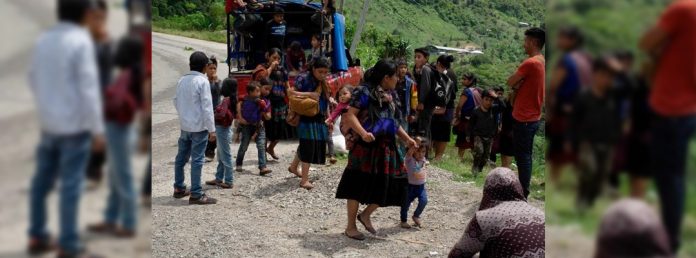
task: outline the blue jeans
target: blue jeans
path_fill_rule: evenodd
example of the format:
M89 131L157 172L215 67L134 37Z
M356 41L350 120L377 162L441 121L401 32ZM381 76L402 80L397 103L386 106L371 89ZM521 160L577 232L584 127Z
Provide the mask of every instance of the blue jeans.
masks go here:
M258 133L255 140L257 148L258 154L258 166L260 170L266 167L265 136L265 131L262 127L257 131L257 125L241 125L241 142L238 151L236 159L236 166L242 166L244 158L245 152L246 152L252 136L254 133Z
M105 223L116 224L120 218L122 227L127 230L135 230L137 214L137 196L133 181L132 165L129 148L130 125L122 125L115 123L107 122L106 127L107 151L109 168L108 175L110 192L107 201L107 206L105 212Z
M652 156L652 173L655 177L660 199L662 218L670 239L671 246L675 252L679 249L681 228L684 212L686 188L685 184L686 180L686 165L689 141L696 128L696 116L674 117L664 117L656 115L654 121L652 132L653 141Z
M59 246L68 253L74 253L80 250L77 219L78 215L79 203L88 162L91 150L91 133L84 132L75 135L61 136L42 133L40 142L36 152L37 164L36 172L31 182L30 201L30 219L29 236L33 238L45 239L49 237L46 227L47 216L46 203L46 198L52 189L56 180L60 178L59 223L60 227Z
M186 186L184 183L185 177L184 172L184 168L190 158L191 160L191 198L200 198L203 194L201 183L201 177L202 167L204 163L204 156L208 140L208 130L200 132L188 132L182 131L178 143L178 152L175 161L175 179L174 188L181 190L185 190Z
M217 171L215 177L216 181L223 181L228 184L233 184L233 173L231 152L230 147L230 143L232 136L231 128L229 127L216 126L216 136L218 156L218 160Z
M414 212L413 217L419 218L428 202L427 192L425 188L425 184L419 185L413 185L409 184L408 188L408 192L406 202L402 205L400 214L402 223L407 221L407 214L411 204L417 197L418 203L416 210Z
M517 162L519 177L526 198L530 192L529 188L530 184L532 171L532 154L534 142L534 138L539 126L539 121L531 122L521 122L515 121L513 125L513 140L515 156L515 161Z

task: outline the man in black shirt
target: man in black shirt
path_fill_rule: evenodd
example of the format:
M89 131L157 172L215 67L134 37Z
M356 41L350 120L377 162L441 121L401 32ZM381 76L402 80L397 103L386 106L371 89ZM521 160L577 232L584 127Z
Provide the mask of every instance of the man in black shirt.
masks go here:
M429 52L424 48L419 48L414 50L415 54L415 64L413 73L418 89L418 101L419 103L417 107L418 115L418 134L427 138L431 143L431 124L433 112L435 106L427 100L430 95L434 73L433 68L428 65Z

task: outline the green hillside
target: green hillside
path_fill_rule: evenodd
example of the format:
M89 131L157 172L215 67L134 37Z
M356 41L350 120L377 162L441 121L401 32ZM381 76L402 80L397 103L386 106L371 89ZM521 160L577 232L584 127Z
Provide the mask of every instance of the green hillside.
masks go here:
M370 5L366 24L356 56L362 60L365 67L370 65L390 51L390 45L408 45L407 58L411 61L413 48L433 44L454 47L462 47L472 45L482 47L485 54L478 56L460 56L455 68L458 73L464 70L475 72L481 79L482 86L501 85L518 64L525 56L521 46L525 28L519 27L518 22L525 22L535 26L543 26L545 8L543 0L373 0ZM223 25L224 1L203 0L178 1L174 0L153 0L154 29L156 30L219 41L224 41ZM353 0L345 0L343 13L348 20L346 42L349 46L362 10L363 1Z

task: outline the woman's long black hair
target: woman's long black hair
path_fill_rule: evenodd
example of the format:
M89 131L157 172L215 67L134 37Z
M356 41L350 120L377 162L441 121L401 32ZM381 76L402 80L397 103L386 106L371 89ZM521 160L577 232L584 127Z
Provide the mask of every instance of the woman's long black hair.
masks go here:
M229 97L230 99L230 109L234 115L235 113L236 115L237 97L237 91L238 83L236 79L232 78L227 78L223 80L220 92L223 97Z
M380 85L382 81L385 76L392 76L396 74L398 67L395 61L390 58L380 60L371 68L365 73L365 80L370 88L375 88Z
M114 57L114 65L122 70L129 69L131 70L131 82L129 89L139 103L143 102L143 90L142 86L145 74L143 60L143 42L140 37L133 35L129 35L119 40Z

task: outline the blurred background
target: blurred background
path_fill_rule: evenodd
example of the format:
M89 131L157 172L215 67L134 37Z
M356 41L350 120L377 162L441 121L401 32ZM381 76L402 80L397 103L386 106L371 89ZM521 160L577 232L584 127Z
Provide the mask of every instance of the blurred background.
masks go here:
M0 4L0 34L3 38L0 42L0 115L0 146L0 186L6 196L0 200L0 257L27 257L29 218L29 198L31 191L30 183L36 169L37 161L35 152L40 139L40 129L36 103L29 84L29 67L34 54L34 48L39 35L57 24L57 0L2 0ZM92 174L81 192L78 221L80 238L88 253L109 257L150 257L150 216L149 199L138 196L137 229L133 237L117 237L106 234L99 234L88 231L86 226L104 221L104 211L110 189L108 182L108 160L91 165L97 175ZM100 41L112 43L113 49L104 51L105 56L113 56L118 41L130 32L149 37L149 1L107 0L106 27ZM141 141L143 124L138 122L129 128L127 153L132 159L132 176L137 193L143 192L143 180L147 177L148 157L143 151L138 151L138 144L148 144ZM48 230L56 241L59 233L58 199L60 179L47 198ZM110 79L116 78L115 66L107 66L114 76ZM140 14L129 16L128 6ZM149 52L144 51L141 58L147 56L144 62L149 62ZM112 81L104 81L102 87L108 86ZM54 252L46 254L47 258L56 256ZM149 105L147 101L142 106Z
M670 46L675 37L695 39L694 30L684 29L696 25L696 1L642 0L626 0L606 1L548 0L547 5L547 94L546 111L547 156L546 237L547 257L623 257L637 257L642 252L664 257L658 250L669 245L663 221L665 213L683 214L680 227L678 257L696 257L696 146L696 138L693 133L694 115L679 117L682 121L690 119L691 123L671 124L675 119L656 118L648 99L653 93L655 73L670 64L659 54L652 56L639 47L642 38L650 31L647 39L660 37L651 29L662 21L663 32L667 23L682 22L672 25L681 28L664 42L668 47L661 49L683 53L677 60L695 67L678 72L679 78L696 78L696 55L691 48ZM663 191L663 198L672 204L665 206L656 182L656 174L677 173L674 162L665 162L679 155L678 144L665 145L665 136L680 138L676 141L686 143L686 160L685 177L671 177L677 186L685 186L683 213L674 208L680 197ZM692 89L675 86L668 90L675 100L682 96L696 96L696 84ZM655 167L656 151L667 158ZM605 251L613 248L625 256L608 255ZM639 202L619 203L623 198L634 198ZM665 9L680 6L678 11L665 14ZM655 135L655 126L661 126L659 135ZM626 249L627 244L636 254ZM657 105L663 110L671 108ZM673 223L676 219L664 219Z

